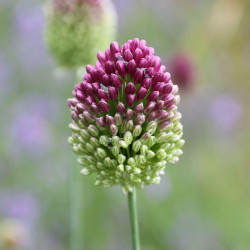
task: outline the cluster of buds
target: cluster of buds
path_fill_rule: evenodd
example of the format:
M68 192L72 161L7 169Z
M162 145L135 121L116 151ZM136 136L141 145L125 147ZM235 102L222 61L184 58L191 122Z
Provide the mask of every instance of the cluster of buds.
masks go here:
M95 66L87 65L83 81L76 85L73 92L74 98L68 99L68 104L71 110L72 122L69 126L73 133L68 142L73 146L73 151L79 156L78 161L83 167L81 173L85 175L96 173L96 185L102 185L106 187L120 184L124 193L132 191L135 186L140 187L146 185L159 183L161 174L164 174L164 169L167 163L176 163L182 153L181 147L185 144L182 135L181 114L176 110L180 99L177 86L172 83L170 75L161 63L161 59L154 55L154 49L147 46L146 40L129 40L120 47L117 42L112 42L106 52L98 52Z
M117 19L113 4L110 0L49 0L45 6L45 14L47 26L45 32L45 36L48 47L60 66L72 68L76 68L87 64L88 63L94 63L97 51L105 49L114 38L115 34Z

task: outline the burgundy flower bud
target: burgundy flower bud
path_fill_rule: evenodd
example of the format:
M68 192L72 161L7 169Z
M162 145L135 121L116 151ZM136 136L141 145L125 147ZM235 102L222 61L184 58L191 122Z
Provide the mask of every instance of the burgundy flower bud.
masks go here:
M102 89L99 89L98 92L98 96L101 101L101 99L108 100L108 96L106 92Z
M156 113L155 112L151 112L147 117L146 121L149 122L155 120L156 116Z
M169 107L173 104L175 103L175 97L173 96L168 95L168 96L163 97L162 99L164 102L164 108L168 108Z
M138 113L142 113L144 109L143 103L139 103L134 109L134 112Z
M74 112L71 112L71 117L74 121L78 121L79 119L78 115Z
M141 49L147 46L147 44L146 40L140 40L139 45Z
M112 124L109 126L109 128L111 133L114 137L118 132L118 127L116 125Z
M139 65L140 62L142 58L143 54L140 48L136 48L136 49L134 53L134 58L137 65Z
M111 81L114 87L116 87L118 90L122 85L122 83L119 77L115 74L111 74Z
M115 123L115 121L114 117L110 116L111 115L106 115L106 122L109 126L110 125Z
M131 82L129 82L126 87L125 90L126 95L130 94L134 94L135 92L135 87L133 83Z
M88 73L86 74L85 75L83 78L86 82L93 82L93 80L90 74Z
M133 79L135 83L142 83L144 72L142 69L137 68L135 71L134 76L133 74Z
M171 93L171 92L173 88L172 83L168 83L166 84L165 84L160 94L163 96L168 94Z
M132 41L131 46L131 51L135 51L137 47L138 49L139 46L139 42L140 42L138 38L136 38Z
M163 110L162 110L158 112L157 111L156 118L160 121L166 121L169 117L169 113L167 111Z
M134 60L130 60L128 63L127 68L127 73L131 75L133 75L134 71L135 73L136 68L136 64Z
M126 102L129 107L132 107L134 105L135 101L135 95L130 94L126 96Z
M128 120L132 120L134 115L134 113L131 109L127 109L126 113L126 117Z
M139 68L146 68L148 64L147 60L144 58L143 57L140 61L139 66Z
M106 73L110 74L115 72L115 66L113 62L109 61L108 60L105 64L105 69Z
M88 83L82 83L84 90L86 94L87 95L94 96L95 95L92 87L92 84Z
M146 69L146 72L149 77L153 77L154 75L154 68L152 67L150 67Z
M144 113L147 114L148 114L154 110L156 106L155 102L151 102L153 101L149 102L148 102L145 108Z
M105 112L109 112L110 111L110 107L108 103L103 99L101 99L99 103L99 105L102 111Z
M170 81L171 77L170 73L168 72L167 72L163 74L162 82L163 80L166 84L167 83ZM161 73L161 72L160 71L160 73Z
M156 101L156 107L159 111L160 110L164 108L164 101L160 100Z
M131 48L130 44L126 42L126 43L122 45L121 51L124 55L124 53L127 49L130 50Z
M88 108L85 104L78 102L80 103L77 103L76 107L79 112L82 113L83 111L88 109Z
M116 68L119 74L124 77L126 76L126 67L124 63L125 62L119 61L117 61L116 64Z
M149 48L149 55L154 55L155 51L154 48L150 47Z
M87 98L86 97L82 91L78 90L76 92L76 97L79 101L83 101Z
M98 125L102 126L100 127L105 127L106 125L105 118L104 117L100 117L96 119Z
M150 78L144 78L142 82L141 86L147 88L145 89L149 89L151 87L152 81Z
M177 85L173 85L173 88L171 94L174 95L178 93L179 89Z
M97 76L98 80L102 80L102 78L105 74L105 72L102 68L98 68L97 72Z
M95 66L97 69L97 70L101 68L102 68L102 66L100 62L98 60L95 65Z
M86 67L86 71L87 73L91 74L94 69L94 66L87 64Z
M159 98L159 91L154 91L150 93L147 99L148 102L155 101Z
M154 76L152 80L154 83L163 81L164 74L161 72L157 72Z
M108 48L107 50L106 48L105 54L106 60L112 61L110 60L112 60L110 48Z
M115 87L110 87L108 88L109 94L109 96L111 100L115 101L117 99L118 95L118 93Z
M68 106L71 107L75 107L77 104L78 103L76 99L72 98L69 98L67 101Z
M129 49L128 49L124 51L124 55L123 56L124 60L128 62L133 59L133 55Z
M84 111L83 114L83 116L86 122L91 123L95 120L94 119L92 115L87 111Z
M100 110L97 104L98 103L95 103L93 102L90 107L92 112L96 114L99 114L100 112Z
M92 86L93 91L95 95L98 95L98 91L100 88L100 84L98 83L93 83Z
M141 114L137 116L136 119L136 125L142 125L145 121L145 115Z
M121 115L125 114L126 110L126 109L123 103L121 102L119 102L117 106L117 112L121 114Z
M147 93L147 89L143 87L139 87L139 88L136 94L136 98L137 100L141 100L145 97Z
M96 101L95 100L93 97L89 96L85 99L85 103L89 106L91 106L92 103Z
M167 129L172 127L172 124L168 121L164 122L162 122L160 126L160 129L164 131L169 130Z
M102 83L106 86L110 86L111 83L110 78L106 73L105 75L103 75L102 79Z
M153 91L157 91L161 92L163 88L165 83L163 82L158 82L154 84L152 88Z
M165 73L166 73L167 69L166 71L166 66L162 65L161 66L159 70L160 72Z
M118 52L120 52L120 48L119 44L115 41L110 44L110 49L111 53L113 56Z
M105 62L106 62L106 58L104 53L101 51L100 50L97 54L97 57L101 65L104 66Z
M143 51L143 55L145 58L148 54L149 56L149 48L145 46L145 47L142 48L141 46L142 53Z
M156 56L154 58L154 71L155 73L159 71L161 66L161 61L160 57Z
M147 61L148 67L152 67L153 68L153 72L154 70L155 60L153 56L148 55L148 56L145 57L145 58Z

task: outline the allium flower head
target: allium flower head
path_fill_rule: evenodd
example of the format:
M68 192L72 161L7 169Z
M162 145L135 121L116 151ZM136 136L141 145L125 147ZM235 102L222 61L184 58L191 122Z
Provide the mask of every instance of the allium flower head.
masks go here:
M114 185L121 185L124 193L133 190L134 186L144 187L143 185L160 183L160 175L164 173L164 169L167 163L176 163L182 153L181 147L185 144L182 138L182 126L180 122L181 114L176 110L179 99L177 85L173 85L169 74L161 63L161 59L154 55L154 49L147 46L146 41L137 39L128 41L120 47L117 42L112 42L110 46L105 52L98 52L95 66L87 65L83 81L76 85L73 92L74 98L68 100L68 104L71 110L72 123L69 125L73 133L69 140L74 152L79 155L78 161L83 167L81 173L86 175L96 173L96 185L102 185L106 187Z
M70 67L78 67L90 63L94 63L97 51L105 49L114 38L116 26L116 14L113 6L110 0L49 0L45 8L45 13L47 21L46 40L50 51L61 66Z

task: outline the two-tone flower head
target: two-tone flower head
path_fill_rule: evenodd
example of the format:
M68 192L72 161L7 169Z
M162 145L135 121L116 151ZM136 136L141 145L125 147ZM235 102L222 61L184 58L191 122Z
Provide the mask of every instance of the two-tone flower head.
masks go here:
M79 156L78 161L83 167L81 173L87 175L95 173L97 179L95 184L107 187L120 184L124 193L132 191L135 186L140 187L146 185L159 183L161 174L163 174L167 163L176 163L183 152L180 148L184 145L182 126L180 122L181 116L177 109L180 98L177 94L179 88L172 83L170 75L167 71L165 66L161 64L161 59L154 55L154 49L147 46L146 40L133 39L120 46L117 42L112 42L106 52L98 52L95 66L87 65L83 81L76 85L73 92L74 98L68 99L68 104L71 110L72 122L69 126L73 133L68 142L73 146L73 151Z
M74 68L80 67L89 63L94 63L96 57L96 53L100 50L104 50L114 38L115 34L117 19L113 4L110 0L49 0L45 6L45 13L47 24L45 32L45 37L48 47L60 66Z

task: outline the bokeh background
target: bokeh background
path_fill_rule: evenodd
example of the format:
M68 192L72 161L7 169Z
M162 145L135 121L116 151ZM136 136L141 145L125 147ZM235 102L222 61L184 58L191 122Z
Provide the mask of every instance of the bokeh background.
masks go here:
M247 0L161 0L156 1L142 0L114 0L119 19L117 41L122 43L135 37L147 40L148 44L154 48L180 87L182 120L185 140L184 153L177 165L169 165L159 185L146 188L138 193L138 200L142 250L158 250L173 249L182 250L218 249L247 250L250 246L250 117L249 109L250 73L250 6ZM70 228L72 224L72 198L78 195L77 190L69 190L70 168L78 168L67 138L70 134L68 127L70 116L66 101L76 83L75 72L58 68L46 49L43 38L44 22L42 8L44 1L32 0L0 0L0 212L0 238L8 238L10 245L20 245L12 249L63 250L69 249L70 235ZM94 177L85 178L79 174L81 193L78 200L78 209L85 227L77 236L88 250L130 250L130 237L126 197L122 195L119 188L106 189L94 186Z

